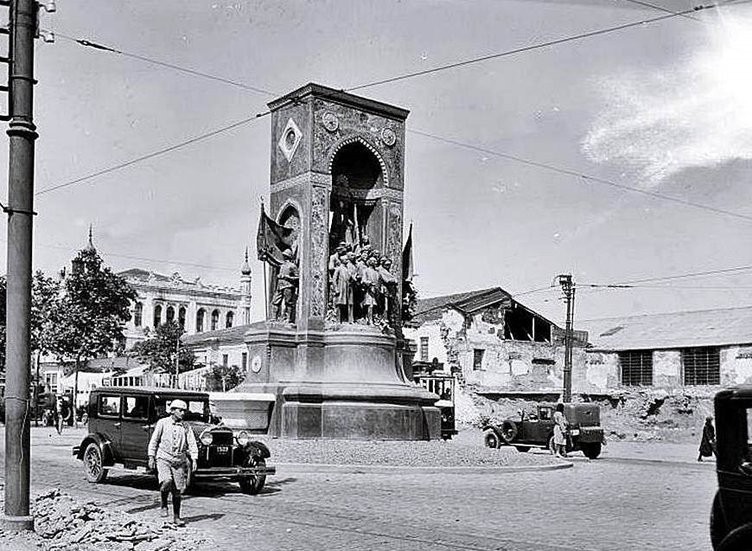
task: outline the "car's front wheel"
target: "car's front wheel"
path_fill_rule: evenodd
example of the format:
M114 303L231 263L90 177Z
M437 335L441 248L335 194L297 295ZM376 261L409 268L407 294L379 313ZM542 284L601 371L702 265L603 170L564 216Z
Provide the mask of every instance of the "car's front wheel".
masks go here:
M83 459L86 480L91 483L101 483L106 479L108 470L104 466L102 451L98 444L92 442L89 443L84 452Z
M717 549L728 532L728 528L726 523L725 518L720 502L720 497L718 492L716 492L712 506L710 518L710 536L713 549Z
M254 495L259 494L265 485L266 475L264 474L257 474L248 476L239 480L239 485L243 493ZM248 461L247 466L252 467L265 468L266 464L264 458L253 458Z
M596 459L601 453L601 443L593 443L581 444L582 450L585 456L590 459Z

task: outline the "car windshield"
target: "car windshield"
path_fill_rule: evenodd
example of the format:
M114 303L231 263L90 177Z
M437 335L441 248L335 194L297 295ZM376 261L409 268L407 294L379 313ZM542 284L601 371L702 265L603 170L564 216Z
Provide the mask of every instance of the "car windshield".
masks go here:
M188 408L184 417L184 421L195 421L210 422L210 417L209 402L207 398L191 398L167 396L157 396L155 399L157 417L161 418L168 415L167 404L176 398L181 399L186 402Z

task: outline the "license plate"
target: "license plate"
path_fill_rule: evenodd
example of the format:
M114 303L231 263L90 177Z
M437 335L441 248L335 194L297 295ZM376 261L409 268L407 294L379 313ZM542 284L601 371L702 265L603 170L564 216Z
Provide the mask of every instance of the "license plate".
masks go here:
M220 454L228 454L229 452L229 447L227 446L218 446L217 449L217 453Z
M578 429L574 429L570 431L570 434L573 436L577 436L581 433L580 432Z

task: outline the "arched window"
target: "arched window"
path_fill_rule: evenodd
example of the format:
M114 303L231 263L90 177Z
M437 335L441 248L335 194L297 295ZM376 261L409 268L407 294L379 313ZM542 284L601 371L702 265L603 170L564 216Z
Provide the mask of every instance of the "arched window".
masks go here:
M185 329L186 313L186 309L185 307L181 307L179 308L178 319L178 323L180 328L184 330Z
M157 304L154 308L153 327L155 328L161 325L162 311L162 306Z
M211 329L212 331L217 330L219 322L219 319L220 315L219 310L215 310L212 312L211 319Z
M233 327L234 315L235 314L231 311L226 314L226 328L230 328Z
M143 304L140 302L136 302L134 309L134 323L135 327L141 327L142 323L143 309Z
M166 322L170 323L174 321L175 317L175 311L173 306L168 306L166 310Z
M199 333L204 331L204 322L205 312L203 308L202 308L197 311L196 318L196 332Z

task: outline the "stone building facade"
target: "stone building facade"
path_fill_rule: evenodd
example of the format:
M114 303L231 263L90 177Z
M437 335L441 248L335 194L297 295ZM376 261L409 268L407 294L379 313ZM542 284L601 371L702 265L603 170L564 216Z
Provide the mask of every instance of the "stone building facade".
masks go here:
M169 321L175 321L183 327L187 335L250 324L251 308L251 274L246 251L246 259L241 269L240 288L222 287L203 283L200 278L185 280L177 273L167 276L138 268L131 269L118 273L138 292L138 298L131 306L131 318L125 327L126 349L131 348L136 342L146 339L148 333L160 324Z
M510 393L536 391L560 392L563 387L563 371L564 359L563 330L555 324L516 301L503 289L497 288L419 300L411 327L405 328L405 336L411 339L415 346L414 360L431 362L435 357L447 372L454 372L466 383L482 389ZM584 378L581 368L584 364L583 335L578 333L573 356L573 388L575 392Z
M584 374L587 385L593 391L612 392L616 390L643 389L655 389L669 392L679 390L692 394L712 394L721 387L752 383L752 308L744 307L613 318L583 322L582 326L588 329L590 342L585 358Z

